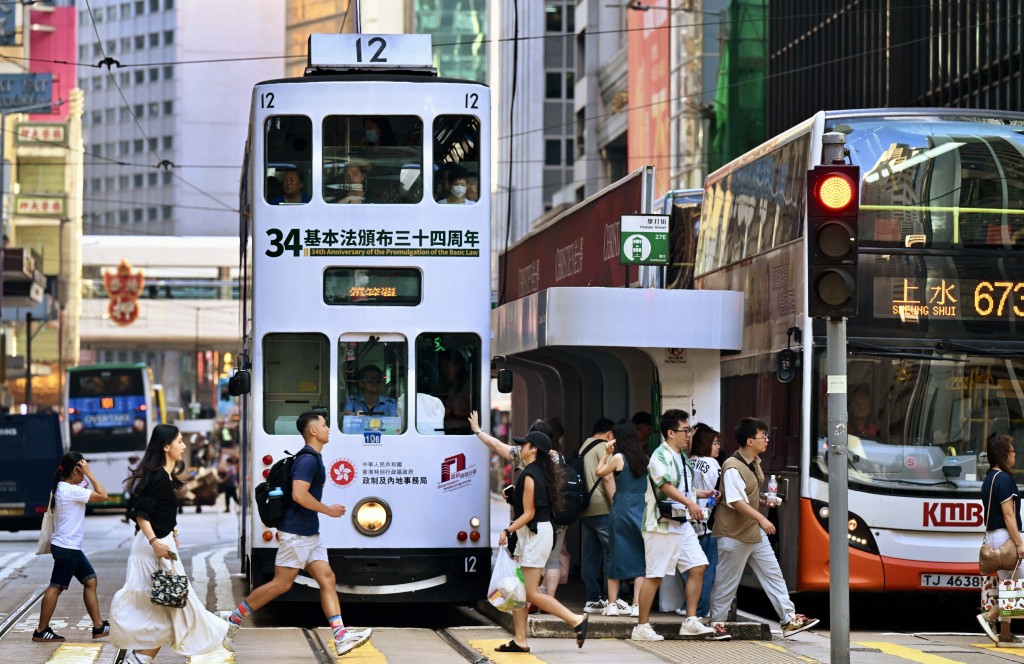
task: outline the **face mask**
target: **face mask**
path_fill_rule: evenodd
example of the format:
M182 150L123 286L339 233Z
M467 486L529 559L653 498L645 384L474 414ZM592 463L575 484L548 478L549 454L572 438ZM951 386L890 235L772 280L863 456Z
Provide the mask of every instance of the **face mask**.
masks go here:
M378 139L378 134L376 130L367 130L365 134L366 140L370 143L376 143Z
M455 185L451 187L451 194L457 198L461 198L465 196L467 189L467 187L463 185Z

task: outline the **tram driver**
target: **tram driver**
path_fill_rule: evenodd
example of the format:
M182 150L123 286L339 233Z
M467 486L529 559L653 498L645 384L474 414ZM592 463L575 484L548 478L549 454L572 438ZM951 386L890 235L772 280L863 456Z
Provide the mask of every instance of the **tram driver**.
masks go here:
M361 396L350 396L344 405L342 415L377 415L387 417L394 417L398 416L396 400L392 397L381 394L383 383L383 375L381 369L374 365L367 365L360 368L358 382L361 392Z

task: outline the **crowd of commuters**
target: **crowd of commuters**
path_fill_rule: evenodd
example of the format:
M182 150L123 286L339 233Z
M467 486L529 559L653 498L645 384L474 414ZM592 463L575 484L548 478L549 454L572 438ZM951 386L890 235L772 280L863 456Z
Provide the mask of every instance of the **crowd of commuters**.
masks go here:
M511 495L513 521L498 539L520 561L527 579L527 602L561 618L573 627L580 646L586 636L586 614L635 617L632 640L657 641L665 639L649 623L654 600L664 579L681 575L686 599L675 611L685 617L678 632L683 636L729 639L725 623L745 567L749 565L778 613L784 637L812 628L820 621L797 613L767 537L776 531L761 509L772 506L760 491L766 480L759 460L769 444L767 424L749 417L734 428L738 451L720 463L721 434L705 424L690 425L688 412L670 408L658 420L661 443L648 455L648 439L655 430L652 416L644 411L618 423L600 417L579 447L585 489L592 489L588 505L579 518L582 547L581 574L587 595L579 616L553 598L557 576L546 577L547 595L541 593L542 568L556 568L565 527L552 527L549 516L562 496L564 453L560 420L537 420L525 438L513 438L517 445L507 444L482 431L475 411L469 417L472 432L520 474ZM527 607L514 614L514 639L498 648L503 652L526 652ZM717 504L713 526L708 524L709 500ZM627 583L632 585L632 602L622 595ZM551 422L558 422L557 444Z

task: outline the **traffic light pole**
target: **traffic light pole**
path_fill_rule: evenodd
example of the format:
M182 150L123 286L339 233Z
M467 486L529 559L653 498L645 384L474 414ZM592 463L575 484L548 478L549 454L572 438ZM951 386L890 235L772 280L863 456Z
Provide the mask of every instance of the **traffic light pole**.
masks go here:
M846 360L847 340L846 317L827 318L827 365L828 477L829 518L830 636L830 661L834 664L850 664L849 548L848 539L848 450L847 367ZM843 163L845 136L839 133L828 133L823 136L822 164Z

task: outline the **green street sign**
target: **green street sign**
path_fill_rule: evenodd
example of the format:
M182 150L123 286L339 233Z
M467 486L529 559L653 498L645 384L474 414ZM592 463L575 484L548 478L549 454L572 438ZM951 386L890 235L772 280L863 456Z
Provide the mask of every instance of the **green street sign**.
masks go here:
M669 215L621 215L620 220L620 263L628 265L663 265L668 263L669 243L668 237Z

